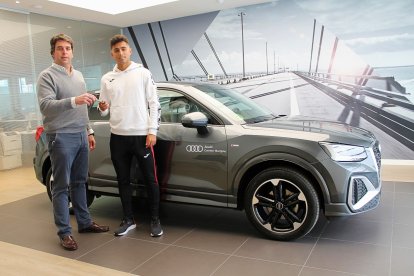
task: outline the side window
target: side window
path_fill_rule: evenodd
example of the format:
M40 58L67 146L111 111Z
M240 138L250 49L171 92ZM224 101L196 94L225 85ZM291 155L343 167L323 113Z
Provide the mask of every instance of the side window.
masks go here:
M216 120L203 108L198 104L193 101L182 94L178 92L174 91L163 90L159 89L158 94L161 107L161 122L176 123L181 123L181 118L186 114L193 112L201 112L205 114L209 120L209 124L217 124Z

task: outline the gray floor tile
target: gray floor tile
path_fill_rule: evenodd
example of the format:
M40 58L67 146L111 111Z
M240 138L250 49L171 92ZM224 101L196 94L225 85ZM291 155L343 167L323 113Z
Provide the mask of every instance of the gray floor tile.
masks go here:
M414 275L414 264L413 259L414 253L414 249L410 248L393 247L392 251L391 266L391 271L390 275L395 276L410 276Z
M143 276L163 276L167 275L172 276L176 275L179 276L191 276L198 275L196 276L211 275L228 257L228 255L208 252L184 248L171 246L131 272Z
M82 256L79 260L93 264L106 267L120 271L129 272L136 268L139 265L143 263L156 254L168 246L149 242L131 239L126 237L121 237L114 239L100 247Z
M411 231L414 224L414 183L405 183L383 182L381 203L376 209L344 219L336 218L326 219L322 214L315 227L305 238L291 242L277 242L265 238L250 224L243 211L194 205L162 203L160 212L161 220L165 233L163 237L155 239L149 236L149 211L145 200L134 201L134 212L138 225L137 229L128 233L128 237L114 238L113 231L118 227L122 217L122 209L119 197L101 197L96 199L89 209L96 223L110 225L110 232L101 234L78 234L75 218L71 216L74 236L79 245L79 250L71 252L61 249L53 220L52 206L46 193L41 194L0 206L0 240L22 246L123 271L133 272L142 275L209 275L215 271L215 275L271 275L273 271L284 272L279 275L296 275L301 271L300 276L396 275L414 275L414 266L412 260L414 253L414 236ZM243 245L229 258L230 254L241 245Z
M1 235L0 240L13 244L22 246L53 254L70 258L76 258L90 251L100 245L113 239L113 237L103 233L95 234L91 233L79 234L75 230L73 233L74 238L78 244L78 250L74 251L67 251L62 248L58 237L56 233L57 231L55 225L42 222L31 222L28 226L26 218L21 220L15 219L13 222L12 226L14 226L13 230L7 233Z
M209 222L209 225L229 225L233 226L234 229L240 229L240 232L249 233L255 234L257 231L252 225L248 219L244 211L237 210L233 209L221 209L221 210L217 215L213 216Z
M137 227L135 230L131 231L127 234L128 237L138 239L154 242L166 244L172 244L193 230L192 226L182 225L178 223L175 224L171 222L165 222L161 219L161 223L163 230L164 234L160 237L150 237L150 228L149 221L146 221L139 225Z
M408 193L396 192L395 195L395 207L405 207L414 208L414 193Z
M175 245L214 252L231 254L247 240L248 236L240 234L235 233L233 226L222 226L220 227L216 226L215 228L205 229L196 229L175 243Z
M355 219L356 216L353 217L343 217L335 218L331 219L330 223L326 226L325 230L322 234L322 238L334 239L348 241L361 242L382 245L391 246L392 224L388 223L377 222L361 219Z
M172 222L181 221L187 223L194 226L204 224L209 224L210 220L217 215L224 209L220 208L185 204L163 203L160 208L160 217L165 221L174 221Z
M410 193L414 193L414 182L399 182L395 183L395 192Z
M212 276L229 276L233 275L238 276L266 275L270 275L297 276L302 266L284 264L280 263L237 257L233 256L223 264Z
M414 226L414 208L408 207L399 207L395 206L393 212L394 223L407 225Z
M391 191L381 191L381 197L379 206L393 206L394 202L394 195L395 193Z
M8 236L12 237L16 235L16 231L20 229L21 228L27 229L27 225L30 225L30 228L40 228L40 226L44 225L40 222L35 222L27 224L25 224L26 220L15 218L17 217L3 216L5 217L0 217L0 240L5 241L5 240ZM50 231L54 226L52 223L50 226L45 229L45 231ZM55 236L56 232L52 232Z
M388 275L390 264L390 254L391 248L387 246L351 242L326 239L320 239L312 252L309 259L306 264L307 267L319 268L350 273L354 273L373 276Z
M53 220L53 212L52 205L46 193L42 193L37 195L20 200L6 204L1 206L0 213L19 218L24 218L30 221L34 220L47 222Z
M382 181L382 184L381 191L387 191L394 192L395 186L395 182L391 181Z
M300 276L352 276L361 275L359 274L349 273L337 271L329 270L314 268L304 267L300 274Z
M315 238L306 237L292 242L281 242L264 239L251 238L246 242L245 242L241 248L234 253L234 255L244 257L255 258L265 260L281 262L289 264L304 265L312 249L316 242Z
M393 246L398 246L403 247L410 248L414 249L414 243L413 226L411 226L400 224L394 224L393 229L393 237L392 242L393 240ZM414 276L414 272L413 270L413 274Z
M102 196L98 198L95 198L94 202L92 203L90 207L90 211L93 213L99 214L103 214L109 218L112 218L121 221L123 215L122 212L122 207L121 202L119 197Z
M90 207L91 214L101 215L109 219L112 219L118 222L118 226L119 225L123 217L122 205L119 197L103 196L96 199ZM141 223L141 221L146 221L149 217L149 211L146 204L147 204L145 200L140 201L134 198L132 204L134 217L137 223Z
M325 215L324 214L320 214L320 215L317 222L314 227L306 236L309 237L316 237L316 238L320 236L324 230L326 226L329 222L329 218L325 217Z
M196 229L207 229L210 231L219 231L224 230L227 234L227 232L250 237L263 237L250 222L247 218L245 212L243 211L231 209L222 209L220 213L214 216L209 220L207 224L205 223L200 224Z

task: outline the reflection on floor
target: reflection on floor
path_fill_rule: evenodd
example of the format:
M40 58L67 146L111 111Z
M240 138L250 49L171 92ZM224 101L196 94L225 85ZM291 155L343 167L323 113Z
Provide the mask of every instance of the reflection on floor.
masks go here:
M411 259L414 254L414 182L383 182L382 202L376 210L347 218L339 218L328 220L322 216L314 230L306 237L294 242L277 242L264 239L250 225L243 212L218 208L166 203L161 205L161 220L166 234L160 238L150 238L149 233L149 222L148 211L143 202L137 202L135 212L139 226L125 237L117 238L110 233L96 234L77 234L75 221L72 217L73 233L79 245L78 251L68 252L60 248L52 218L51 206L45 190L35 178L32 168L21 168L13 170L0 172L0 266L2 275L20 275L24 274L43 275L124 275L128 274L149 275L271 275L323 275L414 275L414 264ZM118 226L121 215L121 205L118 198L101 197L92 204L91 212L98 223L109 224L112 230Z

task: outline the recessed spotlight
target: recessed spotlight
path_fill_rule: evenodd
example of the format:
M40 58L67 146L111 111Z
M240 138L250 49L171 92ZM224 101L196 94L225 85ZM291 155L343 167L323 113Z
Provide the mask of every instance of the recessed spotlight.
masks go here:
M15 1L16 4L20 4L20 1Z
M65 27L68 29L69 29L73 28L70 26Z

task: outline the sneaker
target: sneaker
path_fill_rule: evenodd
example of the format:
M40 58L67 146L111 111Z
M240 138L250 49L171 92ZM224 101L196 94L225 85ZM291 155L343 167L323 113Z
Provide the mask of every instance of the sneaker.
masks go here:
M151 231L150 235L153 237L158 237L162 235L163 235L163 231L161 227L160 221L158 217L155 217L151 219Z
M131 230L136 228L136 225L133 219L123 219L120 225L120 226L114 233L115 236L122 236L126 234Z

